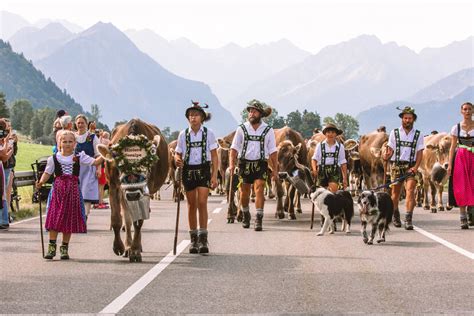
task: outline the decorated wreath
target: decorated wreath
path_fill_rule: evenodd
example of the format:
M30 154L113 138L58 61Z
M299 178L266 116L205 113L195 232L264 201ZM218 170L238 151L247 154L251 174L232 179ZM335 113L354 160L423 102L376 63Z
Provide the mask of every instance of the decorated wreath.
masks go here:
M156 147L145 135L139 134L141 135L128 135L120 140L118 143L112 146L113 157L116 162L118 167L123 173L128 174L138 174L146 172L150 170L154 163L158 160L158 156L156 154ZM126 148L135 147L145 150L145 156L139 160L134 161L130 161L126 156L124 152Z

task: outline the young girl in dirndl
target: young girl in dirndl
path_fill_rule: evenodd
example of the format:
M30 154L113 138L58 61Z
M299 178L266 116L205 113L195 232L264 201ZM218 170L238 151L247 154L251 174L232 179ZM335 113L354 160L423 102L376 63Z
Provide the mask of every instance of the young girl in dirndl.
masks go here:
M53 173L55 178L53 187L48 198L45 227L49 232L49 240L48 251L44 259L53 259L56 254L56 240L59 232L63 234L62 244L60 247L60 258L64 260L69 259L68 248L69 243L72 233L87 233L85 209L79 185L79 173L81 165L89 166L98 165L104 160L101 158L94 159L82 152L76 155L74 153L74 149L76 144L74 132L69 131L61 131L59 138L61 151L48 158L46 168L41 178L36 185L39 190L47 181Z

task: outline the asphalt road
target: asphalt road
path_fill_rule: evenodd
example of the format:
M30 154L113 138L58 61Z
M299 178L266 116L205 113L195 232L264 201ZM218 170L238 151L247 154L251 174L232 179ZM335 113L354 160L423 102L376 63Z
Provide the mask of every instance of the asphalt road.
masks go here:
M170 254L173 244L176 204L171 201L168 190L163 192L161 201L153 201L151 218L145 222L143 230L143 263L129 263L127 259L115 256L112 250L113 233L109 230L110 210L93 210L88 223L89 233L82 235L73 235L70 246L71 261L61 261L58 256L52 261L42 260L38 218L12 225L9 231L0 233L0 313L45 314L93 314L102 313L134 315L139 314L264 314L427 313L474 314L474 229L464 230L459 229L458 209L432 214L419 208L415 210L414 223L420 230L412 231L391 227L386 244L365 245L359 232L360 222L356 215L350 235L337 231L334 235L316 236L321 219L316 215L315 230L310 230L310 200L304 200L303 211L296 221L274 219L275 201L267 201L263 233L241 228L240 223L226 224L226 204L222 204L223 196L211 196L209 200L209 226L210 256L190 255L187 248L188 233L186 207L182 208L180 223L179 243L184 250L176 257ZM422 231L433 234L428 238Z

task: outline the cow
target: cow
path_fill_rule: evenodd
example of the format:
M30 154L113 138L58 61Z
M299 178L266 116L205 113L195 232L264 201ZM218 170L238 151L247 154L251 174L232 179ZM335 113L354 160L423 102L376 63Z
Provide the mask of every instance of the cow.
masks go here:
M278 155L279 171L291 174L297 169L302 169L308 166L307 153L306 145L301 134L286 126L280 129L275 129L275 138L278 151ZM277 199L277 207L275 216L281 219L284 218L284 210L287 210L289 219L296 220L295 209L295 203L296 205L296 212L302 213L301 209L300 192L297 192L296 188L287 181L285 181L287 194L284 205L283 200L284 191L281 181L276 181L275 188Z
M387 167L384 168L384 164L386 166L389 164L383 162L382 155L384 144L388 144L388 135L384 132L378 132L374 131L361 137L359 144L359 152L361 167L366 189L374 188L383 183L384 175L384 171L386 172Z
M168 159L169 163L168 170L168 178L170 182L173 187L173 191L172 198L174 202L178 202L178 192L180 192L179 196L180 200L184 200L184 197L183 190L179 190L179 184L176 178L176 171L177 167L175 162L174 159L175 152L177 145L177 140L174 140L168 144Z
M444 206L442 198L443 189L448 179L447 169L449 160L449 152L451 144L451 137L445 133L437 133L439 134L429 135L424 137L425 150L423 154L423 158L419 169L422 175L423 181L423 191L424 209L428 211L431 207L431 212L444 211ZM428 195L429 190L431 193L431 203L429 206ZM436 203L436 193L438 193L438 203Z
M111 224L115 236L113 244L113 250L116 255L121 255L128 256L130 262L142 262L141 252L142 250L141 241L141 228L143 224L143 218L133 222L131 212L127 205L142 198L148 194L152 195L157 192L165 181L168 173L169 165L168 147L165 139L162 135L160 129L155 126L138 119L133 119L126 123L119 125L113 130L110 147L99 145L98 148L101 155L106 161L106 173L109 180L109 186L111 213ZM122 171L117 161L117 154L114 150L114 145L119 143L122 139L130 135L144 135L148 140L154 144L157 158L149 170L142 174L127 174ZM126 234L125 245L122 241L120 234L122 223L122 216L124 217ZM135 230L132 238L131 228L132 222ZM145 182L147 184L138 186L137 180L141 183Z
M355 140L349 139L344 142L344 147L346 152L347 168L349 175L348 180L349 178L349 188L352 196L358 195L362 190L362 170L360 160L360 155L358 151L359 143Z

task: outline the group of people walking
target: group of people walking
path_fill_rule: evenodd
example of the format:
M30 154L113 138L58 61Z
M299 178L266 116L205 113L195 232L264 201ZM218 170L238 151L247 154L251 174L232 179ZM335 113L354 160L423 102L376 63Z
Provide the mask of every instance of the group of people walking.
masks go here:
M185 114L190 126L179 133L175 158L176 165L183 168L182 179L187 198L189 223L191 242L190 253L208 253L207 200L209 189L214 189L217 185L217 144L214 132L202 125L212 117L197 101L186 110ZM254 227L255 231L262 231L264 212L264 189L269 172L268 161L272 161L271 177L277 182L279 170L277 156L277 148L273 129L262 120L271 114L271 108L256 100L251 100L246 108L248 114L247 121L237 127L230 150L229 169L232 177L235 172L239 179L240 203L243 216L242 225L245 229L250 227L252 218L249 204L252 185L256 194ZM406 107L400 111L401 126L392 130L389 135L388 145L383 158L390 162L392 188L391 195L394 206L394 214L393 223L395 227L402 227L401 217L398 205L402 185L406 186L406 212L404 218L404 229L413 230L413 211L415 207L415 191L419 175L418 171L423 157L424 143L422 133L413 127L418 117L413 108ZM465 229L474 224L471 216L468 221L467 208L474 205L474 123L472 119L473 105L467 101L461 107L462 121L454 126L451 132L452 141L448 171L452 188L450 196L451 205L460 206L461 228ZM326 139L318 144L311 161L312 173L318 184L334 192L340 189L346 189L348 185L347 164L344 145L336 140L337 136L343 133L335 124L327 124L322 131Z

